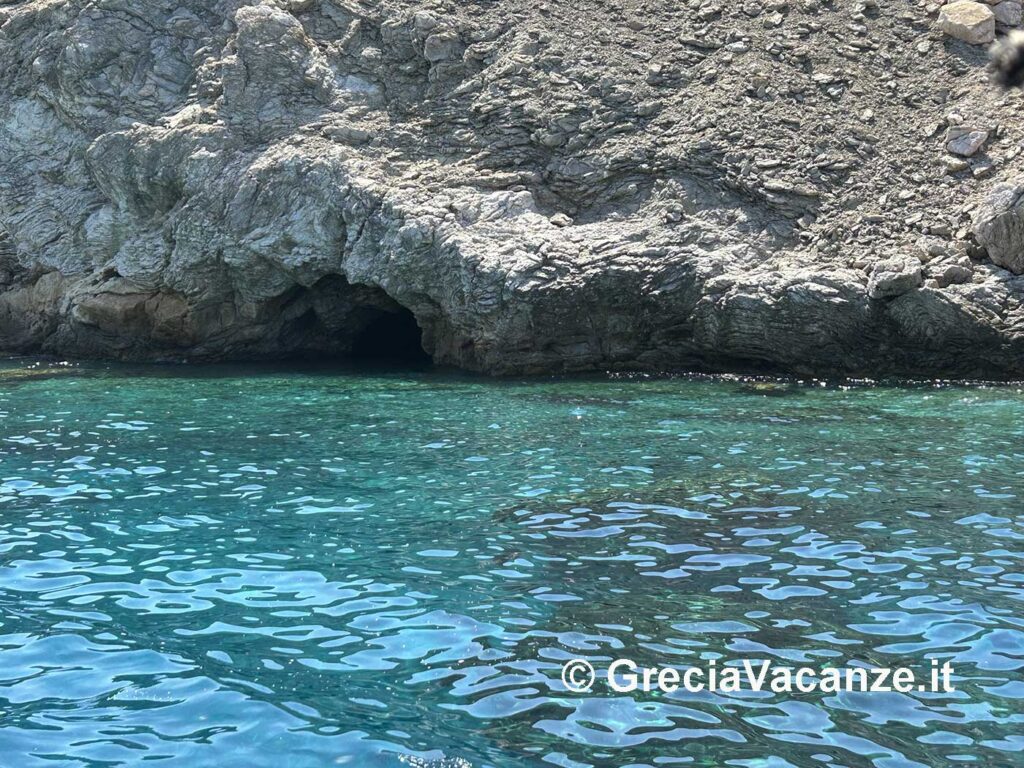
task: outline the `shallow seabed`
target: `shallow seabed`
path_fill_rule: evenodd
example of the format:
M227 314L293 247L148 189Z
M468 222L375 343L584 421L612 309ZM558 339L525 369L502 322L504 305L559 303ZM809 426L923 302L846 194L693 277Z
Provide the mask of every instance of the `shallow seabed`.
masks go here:
M363 373L230 368L39 367L13 360L0 366L0 764L13 768L142 765L299 768L310 766L867 766L1024 765L1024 396L1017 387L829 387L716 380L491 381L426 373ZM647 664L702 664L715 657L765 659L796 666L953 663L956 693L754 694L567 693L559 679L561 662L579 655L601 665L622 656Z

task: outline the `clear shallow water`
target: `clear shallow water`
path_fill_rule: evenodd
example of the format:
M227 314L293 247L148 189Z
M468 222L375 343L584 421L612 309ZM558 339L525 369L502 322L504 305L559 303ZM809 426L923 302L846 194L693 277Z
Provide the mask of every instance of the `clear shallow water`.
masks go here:
M80 368L41 378L10 362L0 366L0 765L18 768L61 765L304 766L857 766L1024 765L1024 395L1016 388L761 388L730 381L492 382L425 375L333 375L268 371ZM956 669L954 694L877 694L569 694L559 680L560 663L576 656L686 665L717 656L815 666L857 659L885 666L948 659Z

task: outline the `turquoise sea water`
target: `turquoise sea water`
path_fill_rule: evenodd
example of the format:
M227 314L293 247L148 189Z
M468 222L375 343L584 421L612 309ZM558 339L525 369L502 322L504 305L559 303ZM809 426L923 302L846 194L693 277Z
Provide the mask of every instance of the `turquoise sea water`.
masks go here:
M0 766L45 766L474 766L867 766L1024 765L1024 397L1017 387L844 388L686 380L496 382L423 373L366 374L227 369L36 368L0 363ZM769 659L786 665L953 663L956 693L727 694L567 692L559 680L561 663L575 657L685 666L713 659Z

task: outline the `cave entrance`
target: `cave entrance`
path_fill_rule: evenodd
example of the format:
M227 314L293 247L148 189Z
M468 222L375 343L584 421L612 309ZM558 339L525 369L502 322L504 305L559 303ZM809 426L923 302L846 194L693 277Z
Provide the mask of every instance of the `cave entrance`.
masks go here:
M404 308L393 311L382 311L369 321L357 335L354 340L350 357L356 360L364 360L398 362L405 364L426 364L431 362L431 358L424 350L422 344L422 332L412 312Z

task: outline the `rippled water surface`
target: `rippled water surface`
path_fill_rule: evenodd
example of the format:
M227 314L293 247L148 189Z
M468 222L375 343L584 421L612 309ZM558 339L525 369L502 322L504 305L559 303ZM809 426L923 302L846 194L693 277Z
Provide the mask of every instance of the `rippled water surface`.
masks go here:
M32 368L0 363L0 766L45 766L367 766L867 766L1024 765L1024 397L1017 388L828 388L678 380L495 382L420 374L335 374L226 369ZM615 658L684 666L714 659L768 659L789 665L926 664L932 657L953 663L956 693L809 694L568 693L558 678L563 661L583 656L598 666Z

